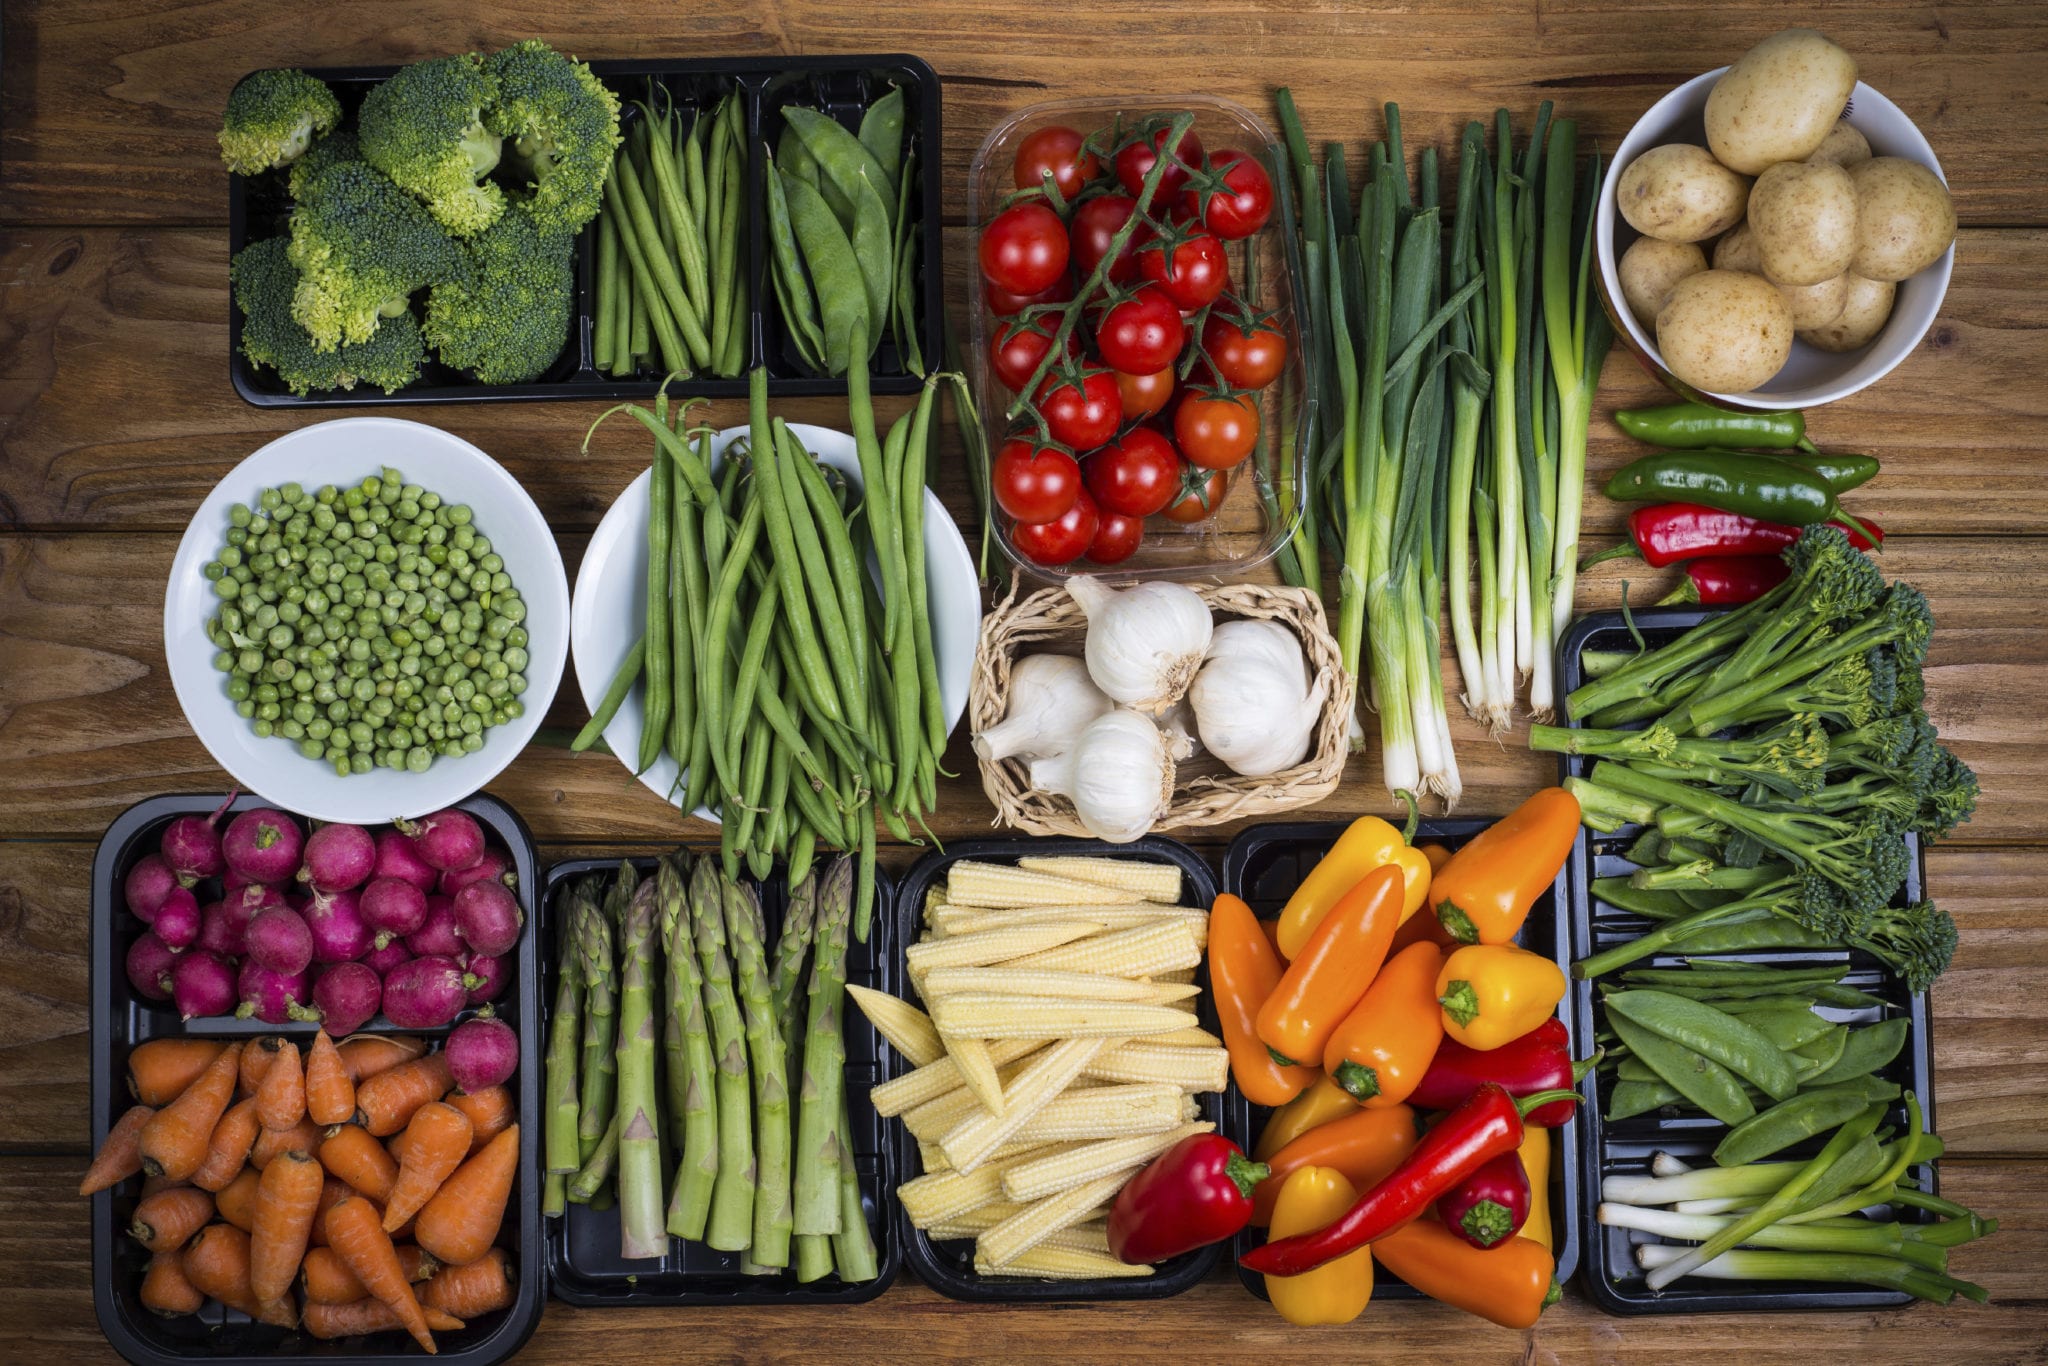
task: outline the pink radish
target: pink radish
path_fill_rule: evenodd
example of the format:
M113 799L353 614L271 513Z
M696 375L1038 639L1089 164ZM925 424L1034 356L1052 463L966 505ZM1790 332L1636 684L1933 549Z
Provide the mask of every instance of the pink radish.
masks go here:
M478 822L468 813L452 808L435 812L415 822L396 821L397 828L410 838L415 850L426 864L441 872L467 869L483 857L485 850L484 835Z
M232 909L223 901L214 901L201 908L201 931L195 947L233 958L239 958L246 950L246 935L247 915Z
M181 886L166 860L158 853L150 853L143 856L130 870L124 882L124 899L129 910L146 924L153 922L157 908L171 891Z
M458 930L452 899L436 895L428 897L425 923L407 937L407 945L415 955L424 956L434 955L456 957L468 948Z
M464 1021L451 1032L444 1046L444 1057L456 1086L462 1091L473 1093L504 1082L516 1072L518 1061L518 1040L515 1032L504 1022L486 1015Z
M220 875L225 867L223 839L215 827L221 817L233 803L239 793L232 791L208 818L190 814L179 816L168 824L160 837L159 848L165 862L179 882L189 886L203 879Z
M129 983L138 994L152 1001L165 1001L171 999L170 973L180 955L166 945L151 931L146 931L132 942L126 954L125 967Z
M187 1020L197 1017L223 1015L232 1010L236 1003L236 975L225 958L200 948L180 956L170 974L172 997L181 1016Z
M400 1028L433 1028L448 1024L464 1008L467 993L461 967L452 957L430 956L410 960L396 968L383 982L382 1004L385 1017Z
M242 962L236 979L236 994L240 1003L234 1012L239 1019L253 1017L270 1024L283 1024L291 1018L292 1007L308 1000L308 984L305 972L290 974L277 973L249 958Z
M373 874L376 878L394 877L412 884L423 893L433 892L437 884L440 872L423 861L412 840L393 828L379 832L375 838L376 858Z
M178 886L159 904L153 924L154 934L174 952L182 951L197 942L202 928L202 919L197 899L188 888Z
M484 1005L502 994L511 972L507 957L474 953L470 953L462 959L468 1004L474 1006Z
M255 808L238 814L231 822L222 838L222 852L228 866L264 883L282 883L292 878L299 866L303 837L297 824L288 814L268 808Z
M403 938L394 938L384 945L373 947L358 960L373 970L380 980L399 965L411 959L414 955Z
M388 942L393 937L408 935L418 930L427 920L428 898L417 886L399 878L378 876L364 888L359 899L360 915L376 934L378 943Z
M279 975L302 974L314 956L314 937L304 918L297 912L287 907L273 907L259 913L251 919L247 929L247 955L249 960Z
M488 849L478 861L467 868L443 873L439 878L438 889L442 895L454 896L471 883L484 880L498 881L509 887L517 887L517 878L507 854L495 849Z
M249 883L224 895L224 900L243 910L246 918L266 909L291 906L284 893L278 886L266 883Z
M300 913L312 935L314 960L323 963L338 963L360 958L373 947L375 932L360 913L358 894L352 890L325 891L316 889L308 898Z
M296 875L299 880L326 891L358 888L371 876L376 860L375 842L368 831L359 826L344 824L329 824L316 829L305 843L302 865Z
M467 946L474 951L487 954L503 954L516 946L523 921L521 910L512 892L499 882L483 881L470 884L454 897L453 905L457 928Z
M313 985L312 1002L315 1012L330 1034L339 1037L353 1033L374 1018L380 1007L383 986L377 974L362 962L336 963L323 969Z

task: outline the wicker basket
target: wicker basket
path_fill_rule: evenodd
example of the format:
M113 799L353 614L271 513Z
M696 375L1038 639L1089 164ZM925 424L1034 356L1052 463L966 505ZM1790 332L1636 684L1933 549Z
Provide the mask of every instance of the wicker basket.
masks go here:
M1241 777L1206 753L1179 764L1171 804L1154 829L1200 827L1301 808L1322 800L1338 787L1347 753L1354 686L1327 625L1320 597L1305 589L1249 584L1192 588L1218 617L1272 619L1298 635L1313 678L1328 678L1331 686L1305 762L1262 777ZM1088 621L1081 607L1064 589L1039 590L1019 602L1014 591L984 619L972 675L968 710L971 728L976 734L1001 722L1007 710L1012 666L1023 655L1047 652L1080 655ZM1036 835L1088 836L1068 800L1031 787L1025 760L979 761L984 789L997 811L996 823Z

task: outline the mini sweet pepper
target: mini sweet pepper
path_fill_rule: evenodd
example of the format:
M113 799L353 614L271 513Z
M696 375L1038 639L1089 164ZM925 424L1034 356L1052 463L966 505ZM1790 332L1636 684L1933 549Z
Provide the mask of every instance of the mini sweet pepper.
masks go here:
M1287 1322L1305 1326L1347 1323L1357 1318L1369 1303L1373 1288L1373 1262L1370 1248L1360 1246L1342 1256L1297 1275L1267 1275L1266 1286L1270 1302ZM1356 1198L1353 1186L1341 1173L1328 1168L1308 1166L1296 1170L1285 1182L1274 1206L1271 1233L1276 1238L1308 1233L1340 1217Z
M1479 944L1459 948L1445 959L1436 979L1436 1000L1440 1003L1444 1029L1452 1039L1479 1052L1496 1049L1530 1033L1553 1014L1566 989L1565 975L1553 960L1510 944Z
M1312 933L1339 900L1369 873L1391 863L1401 868L1403 877L1402 921L1415 913L1428 894L1432 874L1426 855L1407 845L1400 830L1376 816L1364 816L1353 822L1298 886L1280 916L1278 939L1281 954L1290 960L1298 956Z

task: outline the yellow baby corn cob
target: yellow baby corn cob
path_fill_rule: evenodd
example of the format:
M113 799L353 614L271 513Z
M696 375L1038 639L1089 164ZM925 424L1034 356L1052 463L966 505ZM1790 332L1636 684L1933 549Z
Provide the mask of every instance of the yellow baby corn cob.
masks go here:
M946 896L950 905L970 905L996 908L1065 905L1109 905L1133 903L1143 899L1139 894L1100 884L1037 873L1010 866L965 860L953 864L948 871Z
M939 940L927 940L910 946L905 957L914 976L941 966L978 966L1001 962L1054 949L1085 937L1099 934L1103 926L1089 921L1055 921L1036 925L950 936Z
M998 1146L1010 1140L1014 1132L1046 1106L1071 1083L1088 1061L1112 1044L1109 1040L1085 1038L1064 1040L1034 1056L1005 1088L1005 1113L999 1117L983 1111L962 1120L939 1141L956 1170L970 1172L979 1167Z
M1003 1193L1007 1199L1022 1202L1039 1199L1116 1171L1147 1162L1186 1137L1215 1130L1213 1122L1188 1123L1163 1132L1088 1144L1045 1158L1027 1158L1004 1170Z
M1187 1025L1187 1013L1170 1005L1154 1005L1135 1002L1010 995L978 992L939 996L932 1003L934 1021L947 1039L957 1035L979 1039L1063 1037L1070 1038L1114 1037L1123 1038L1175 1031ZM973 1085L973 1074L963 1063L963 1070Z
M942 1057L945 1051L936 1029L927 1015L912 1005L886 993L848 983L847 992L883 1037L916 1067L923 1067Z
M978 1235L976 1250L977 1267L984 1263L992 1268L1001 1268L1047 1240L1053 1234L1087 1219L1103 1202L1113 1197L1136 1171L1132 1168L1112 1173L1041 1200ZM1107 1254L1106 1234L1103 1252Z
M927 1000L951 994L980 992L1134 1002L1163 1005L1188 1001L1200 992L1193 984L1162 984L1097 974L996 967L934 968L925 975L920 992Z
M1003 1267L986 1266L978 1255L976 1261L976 1274L1030 1277L1053 1280L1087 1280L1117 1277L1145 1277L1155 1273L1150 1265L1124 1263L1111 1255L1057 1248L1042 1245L1017 1257Z
M879 1115L887 1117L901 1114L960 1089L964 1083L957 1063L951 1057L941 1057L872 1088L870 1100ZM990 1042L987 1046L991 1059L999 1068L1037 1050L1045 1040L1005 1039Z
M1182 872L1175 865L1136 859L1077 856L1028 856L1019 859L1018 866L1023 870L1093 883L1137 893L1151 900L1169 903L1177 901L1181 894Z
M1141 977L1152 978L1182 968L1192 968L1200 962L1201 952L1190 929L1184 924L1165 922L1117 932L1080 938L1008 960L1010 966L1067 971L1091 972L1130 978ZM1025 931L1001 931L1006 934Z
M1108 1086L1068 1092L1058 1097L1012 1135L1012 1143L1042 1143L1105 1139L1163 1132L1195 1117L1184 1109L1193 1102L1175 1086L1155 1083Z
M1226 1049L1165 1046L1149 1038L1132 1041L1117 1049L1106 1050L1084 1068L1082 1077L1114 1083L1167 1083L1190 1093L1221 1092L1228 1079L1228 1054Z

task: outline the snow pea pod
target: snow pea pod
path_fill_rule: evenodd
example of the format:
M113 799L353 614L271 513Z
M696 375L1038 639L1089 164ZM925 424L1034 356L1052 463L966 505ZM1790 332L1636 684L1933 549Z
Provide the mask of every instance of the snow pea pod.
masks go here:
M1656 1074L1663 1082L1700 1109L1725 1124L1738 1125L1756 1112L1735 1075L1716 1061L1668 1039L1626 1017L1610 1014L1609 1021L1637 1060Z
M1815 1084L1814 1079L1830 1070L1843 1056L1850 1030L1846 1025L1834 1024L1819 1036L1792 1050L1801 1073L1802 1088L1812 1088Z
M1661 1082L1626 1081L1617 1082L1611 1093L1603 1117L1610 1121L1618 1121L1646 1113L1677 1102L1683 1098L1677 1090Z
M845 374L852 359L852 342L857 323L865 338L868 319L868 301L866 287L850 239L818 190L784 170L783 184L791 222L815 287L823 317L825 369L833 375Z
M1754 1083L1775 1100L1787 1099L1797 1088L1797 1077L1779 1049L1769 1039L1737 1017L1687 998L1657 991L1630 990L1609 996L1606 1001L1610 1020L1626 1020L1669 1041L1691 1049Z
M1740 1018L1783 1050L1794 1050L1826 1034L1833 1025L1829 1020L1806 1009L1772 1009L1774 1010L1741 1012Z
M890 210L879 183L868 169L863 168L857 176L854 201L855 215L849 239L859 271L868 312L869 355L873 353L887 327L889 317L894 260L889 220Z
M864 112L859 126L858 141L870 154L885 174L888 191L893 195L901 178L903 130L906 117L905 99L901 87L892 86L888 92L876 101Z
M1865 1087L1854 1084L1809 1090L1785 1100L1734 1126L1714 1149L1715 1163L1724 1167L1740 1166L1759 1160L1842 1125L1863 1112L1871 1102Z
M1689 908L1673 893L1632 887L1628 876L1598 878L1590 885L1595 898L1617 909L1657 920L1675 919L1688 913Z
M847 210L841 221L850 232L858 206L862 175L876 190L886 186L893 197L894 183L871 151L853 134L834 119L815 110L794 106L782 110L785 121L812 157L820 175L820 190L828 184L836 189Z
M1863 1028L1850 1031L1841 1055L1832 1066L1809 1079L1808 1085L1830 1085L1869 1075L1890 1064L1904 1048L1910 1021L1900 1015Z

